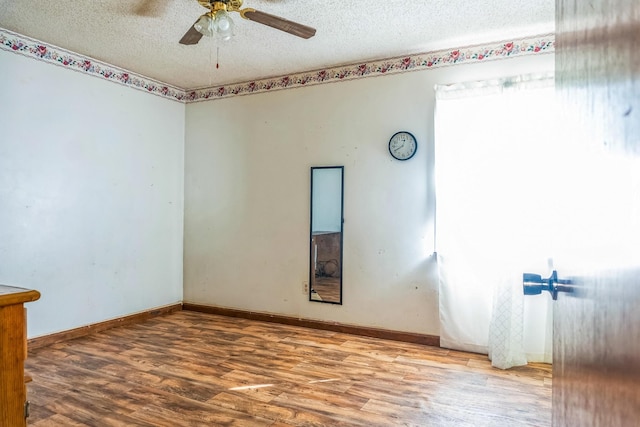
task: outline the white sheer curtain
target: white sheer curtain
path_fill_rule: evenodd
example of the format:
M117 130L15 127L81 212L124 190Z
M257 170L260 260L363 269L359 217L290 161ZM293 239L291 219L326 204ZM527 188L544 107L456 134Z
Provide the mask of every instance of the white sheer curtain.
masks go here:
M436 246L440 276L440 294L441 346L449 348L489 354L494 366L502 368L526 364L527 360L551 362L551 306L549 294L524 298L522 291L522 272L530 272L544 275L550 272L550 241L553 237L553 207L544 203L554 190L554 144L554 91L552 74L520 76L511 78L436 87Z

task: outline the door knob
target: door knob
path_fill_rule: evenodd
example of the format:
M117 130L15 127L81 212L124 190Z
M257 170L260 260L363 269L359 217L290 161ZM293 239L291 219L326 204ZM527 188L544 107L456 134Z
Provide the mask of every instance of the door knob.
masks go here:
M523 289L524 295L537 295L541 294L543 290L550 291L553 300L557 300L557 296L558 292L572 292L574 288L565 285L571 285L573 281L566 279L558 279L557 271L553 270L552 274L547 278L542 278L542 276L537 274L527 273L523 273Z

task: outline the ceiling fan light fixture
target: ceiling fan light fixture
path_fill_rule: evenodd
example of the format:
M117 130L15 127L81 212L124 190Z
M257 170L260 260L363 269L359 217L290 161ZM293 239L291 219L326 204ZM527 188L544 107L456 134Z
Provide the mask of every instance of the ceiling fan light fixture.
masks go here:
M224 41L229 40L234 34L234 23L229 14L224 10L217 10L215 14L213 25L218 36Z
M198 21L194 24L194 28L200 33L208 37L212 37L216 30L214 23L214 19L212 18L211 13L207 13L202 15Z

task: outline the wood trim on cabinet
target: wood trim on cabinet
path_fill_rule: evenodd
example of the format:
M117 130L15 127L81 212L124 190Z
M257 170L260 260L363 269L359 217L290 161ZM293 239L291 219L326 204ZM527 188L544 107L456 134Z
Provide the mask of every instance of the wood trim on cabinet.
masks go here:
M368 327L316 320L290 317L282 315L268 313L248 311L221 307L188 303L183 303L183 310L194 311L199 312L247 319L317 329L370 337L439 347L440 345L440 337L438 336Z
M33 338L28 340L28 349L34 349L69 340L123 325L128 325L142 322L151 318L171 313L182 310L182 303L178 303L170 305L152 309L146 311L125 316L68 330Z
M0 285L0 426L22 427L26 426L25 406L27 401L27 390L25 384L24 362L27 356L26 347L26 314L24 303L38 300L41 296L38 291L4 285Z
M35 290L28 289L4 285L0 284L0 307L18 304L21 304L38 300L41 296L39 292Z

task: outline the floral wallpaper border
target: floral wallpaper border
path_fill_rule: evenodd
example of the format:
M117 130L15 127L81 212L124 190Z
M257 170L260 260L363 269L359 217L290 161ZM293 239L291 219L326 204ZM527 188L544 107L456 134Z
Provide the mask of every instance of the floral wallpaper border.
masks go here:
M13 52L90 75L103 78L132 88L142 90L159 96L177 101L184 102L186 94L184 90L123 69L92 58L78 54L56 46L52 45L0 28L0 49Z
M555 48L555 35L543 35L516 41L506 41L467 47L399 57L312 71L286 76L258 80L235 84L187 91L186 102L196 102L242 95L328 83L392 74L430 69L464 63L481 62L518 56L553 52Z
M517 56L550 53L555 50L555 37L551 34L465 47L456 49L450 49L324 69L234 84L188 90L181 89L79 54L0 28L0 49L17 53L50 63L102 78L173 100L186 103L197 102L272 91L392 74L436 68L464 63L483 62Z

